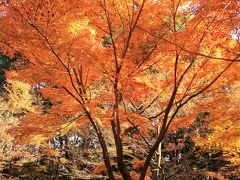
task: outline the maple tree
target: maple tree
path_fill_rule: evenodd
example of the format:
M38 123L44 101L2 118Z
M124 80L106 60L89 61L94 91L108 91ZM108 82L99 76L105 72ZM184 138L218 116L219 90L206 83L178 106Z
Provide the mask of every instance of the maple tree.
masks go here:
M126 1L114 0L83 1L41 0L13 0L0 3L0 42L1 52L12 57L18 53L25 57L30 63L15 71L11 71L6 74L8 79L16 79L34 85L44 83L48 86L40 89L43 96L51 99L53 105L46 114L40 115L30 113L21 121L22 133L17 135L26 142L38 139L44 140L52 138L55 132L60 130L63 134L71 128L78 128L83 131L82 125L90 122L95 130L102 149L103 159L110 179L114 179L114 175L111 169L112 164L106 139L102 132L104 128L111 128L116 150L116 161L118 169L124 179L143 179L150 176L148 169L155 153L168 130L174 131L173 123L183 126L188 126L193 118L201 111L201 104L204 104L204 97L211 96L211 92L220 87L228 85L239 80L237 73L239 65L239 4L238 0L226 1L202 1L166 0L162 1L146 0ZM143 140L140 144L147 152L146 159L133 166L142 168L140 173L128 172L124 158L123 144L131 141L128 135L133 129L138 132L132 137ZM159 134L153 140L149 130L156 131L156 126L160 127Z

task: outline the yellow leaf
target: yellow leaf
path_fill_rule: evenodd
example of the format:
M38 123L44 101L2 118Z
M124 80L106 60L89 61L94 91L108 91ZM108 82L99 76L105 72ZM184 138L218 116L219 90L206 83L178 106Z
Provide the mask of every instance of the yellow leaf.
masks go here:
M61 136L62 136L68 133L72 128L76 127L76 121L72 121L74 122L68 122L64 124L63 123L60 127L60 132Z
M30 141L35 144L38 145L42 144L42 142L47 140L47 138L41 134L37 134L39 135L34 135L31 139Z

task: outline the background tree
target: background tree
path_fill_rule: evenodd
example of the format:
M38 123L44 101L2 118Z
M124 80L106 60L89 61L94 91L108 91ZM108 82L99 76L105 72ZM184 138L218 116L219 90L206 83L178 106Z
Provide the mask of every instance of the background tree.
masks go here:
M25 113L30 112L38 113L41 108L39 104L32 105L32 99L34 99L34 94L30 92L31 88L30 85L17 81L13 80L9 80L5 86L5 91L1 91L0 104L1 109L0 112L0 123L1 127L0 144L0 167L1 171L10 167L15 166L19 166L25 162L37 160L34 156L34 152L30 152L26 144L24 146L16 145L14 137L10 132L11 128L16 128L20 122L21 117L23 117Z
M208 127L213 130L207 137L209 141L204 141L198 136L196 139L197 145L208 151L222 151L223 155L223 158L229 160L235 164L239 164L239 112L238 108L239 96L239 85L234 84L229 87L223 87L222 89L218 89L214 96L214 103L211 98L206 104L207 109L211 116L210 115L207 121Z

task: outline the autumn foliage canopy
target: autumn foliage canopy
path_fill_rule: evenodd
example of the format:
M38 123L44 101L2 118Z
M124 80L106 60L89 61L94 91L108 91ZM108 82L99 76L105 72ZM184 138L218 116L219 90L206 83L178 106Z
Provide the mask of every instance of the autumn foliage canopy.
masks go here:
M41 84L46 84L40 90L43 97L51 100L52 106L44 113L28 113L21 121L21 130L14 133L20 143L33 143L37 140L43 142L52 138L57 131L64 135L73 128L82 133L87 131L83 126L89 122L93 127L96 133L102 149L103 159L110 179L114 179L115 174L110 170L113 163L104 129L110 129L115 143L115 161L121 176L125 179L143 179L150 176L149 166L155 153L167 132L172 133L181 127L188 127L200 112L211 111L215 119L209 119L211 127L220 128L225 119L229 124L228 128L231 138L240 138L238 109L236 99L228 94L227 89L239 90L238 84L240 79L239 73L240 49L240 18L239 14L240 4L238 0L133 0L16 0L11 0L0 3L0 52L14 58L18 53L30 62L25 64L20 62L17 71L7 71L7 78L28 83L33 86ZM129 172L124 161L124 144L133 142L131 138L138 139L140 145L146 152L145 158L138 162L135 166L141 166L141 172ZM222 138L224 131L217 128L211 139L215 142L229 140ZM239 155L239 145L232 143L230 147L238 148L235 153ZM211 145L203 144L196 136L196 141L201 146L208 147ZM154 138L150 132L156 132L159 126L159 132ZM136 132L130 139L129 134L134 128Z

